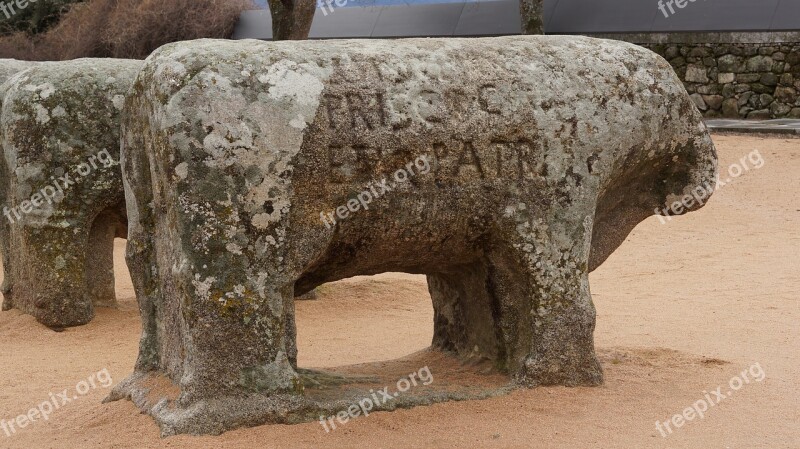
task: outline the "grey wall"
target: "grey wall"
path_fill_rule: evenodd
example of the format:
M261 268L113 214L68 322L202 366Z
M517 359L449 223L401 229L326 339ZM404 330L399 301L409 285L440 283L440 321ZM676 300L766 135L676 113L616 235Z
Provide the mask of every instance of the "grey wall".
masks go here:
M610 33L700 31L776 31L800 29L800 0L687 0L682 9L673 4L674 15L666 6L667 0L663 0L668 17L658 8L658 0L548 0L545 5L550 15L545 17L546 33Z
M355 7L337 7L333 5L332 11L317 9L309 38L385 38L410 37L490 36L519 34L521 30L518 1L508 0L484 0L476 2ZM271 18L268 10L244 11L234 33L234 39L252 38L261 39L271 39Z
M658 7L658 0L545 0L545 29L548 34L636 33L699 31L771 31L800 30L800 0L679 0L687 2L683 9L673 6L675 13L665 17ZM519 0L483 0L463 3L425 3L384 6L332 6L332 11L326 13L318 7L311 32L311 38L371 38L461 36L486 36L520 34ZM244 12L233 37L271 39L271 22L268 9Z

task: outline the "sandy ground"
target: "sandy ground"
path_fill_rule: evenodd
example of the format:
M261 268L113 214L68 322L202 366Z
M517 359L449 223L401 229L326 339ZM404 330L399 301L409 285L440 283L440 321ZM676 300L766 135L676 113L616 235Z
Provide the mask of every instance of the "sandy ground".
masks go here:
M156 425L127 401L101 405L108 390L100 385L54 411L46 422L40 419L8 437L0 429L0 448L182 448L349 447L704 448L800 448L800 371L800 306L797 299L800 276L800 139L715 136L723 171L755 149L764 157L764 167L751 169L720 188L704 210L663 223L654 217L639 225L620 248L590 278L597 314L596 342L606 376L605 386L594 388L539 388L481 401L453 402L361 417L327 434L319 422L291 426L271 425L233 431L217 437L179 436L161 440ZM0 314L0 419L12 419L66 388L73 393L81 381L106 368L116 384L131 372L136 357L140 325L132 289L120 252L117 266L120 309L101 309L92 324L56 334L15 311ZM301 367L331 367L399 358L428 347L432 334L432 311L424 277L401 274L387 274L366 278L355 278L322 287L321 300L300 302L297 307ZM720 387L725 400L664 436L655 427L704 397ZM731 379L757 363L765 375L759 383L757 367L738 391L730 389Z

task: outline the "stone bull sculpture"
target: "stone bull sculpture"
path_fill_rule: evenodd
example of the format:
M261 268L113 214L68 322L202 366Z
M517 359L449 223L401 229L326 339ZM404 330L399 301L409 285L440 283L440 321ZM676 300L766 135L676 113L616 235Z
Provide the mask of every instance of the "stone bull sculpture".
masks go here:
M605 260L637 223L699 187L711 184L716 174L716 151L699 115L669 64L653 53L631 44L577 37L510 37L506 38L268 43L201 40L164 46L149 58L127 100L123 122L123 172L130 229L127 256L144 323L136 373L116 388L109 399L131 398L158 421L163 433L216 433L241 425L311 419L326 405L304 399L297 369L293 297L328 281L389 271L427 274L435 312L434 347L468 358L489 359L518 385L597 385L603 381L593 344L595 317L587 274ZM149 390L155 376L178 384L180 396L161 401Z
M41 64L20 73L4 85L0 131L4 156L0 167L6 187L0 206L3 210L3 225L8 230L3 248L5 277L3 309L7 310L13 307L32 315L41 323L56 328L85 324L93 317L95 305L115 305L113 261L113 241L115 237L126 237L125 203L119 162L119 119L125 96L143 62L130 60L83 59L73 61Z

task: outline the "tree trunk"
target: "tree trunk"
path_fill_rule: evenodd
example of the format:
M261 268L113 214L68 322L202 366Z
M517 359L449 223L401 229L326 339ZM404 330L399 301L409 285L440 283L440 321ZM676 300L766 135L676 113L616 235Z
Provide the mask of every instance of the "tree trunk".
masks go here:
M308 38L316 7L316 2L313 0L268 0L272 17L273 31L273 40L303 40Z
M522 24L522 34L544 34L544 19L543 14L544 4L544 0L520 0L520 9Z

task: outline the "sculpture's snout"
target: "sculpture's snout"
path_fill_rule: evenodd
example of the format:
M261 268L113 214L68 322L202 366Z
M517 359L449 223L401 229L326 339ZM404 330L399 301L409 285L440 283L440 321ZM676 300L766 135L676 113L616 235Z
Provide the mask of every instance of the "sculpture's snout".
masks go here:
M705 125L698 117L696 130L681 154L673 159L676 165L671 168L677 175L664 178L668 184L664 203L661 208L656 209L655 214L665 216L680 215L703 208L717 187L718 171L718 162L716 150L710 135Z

